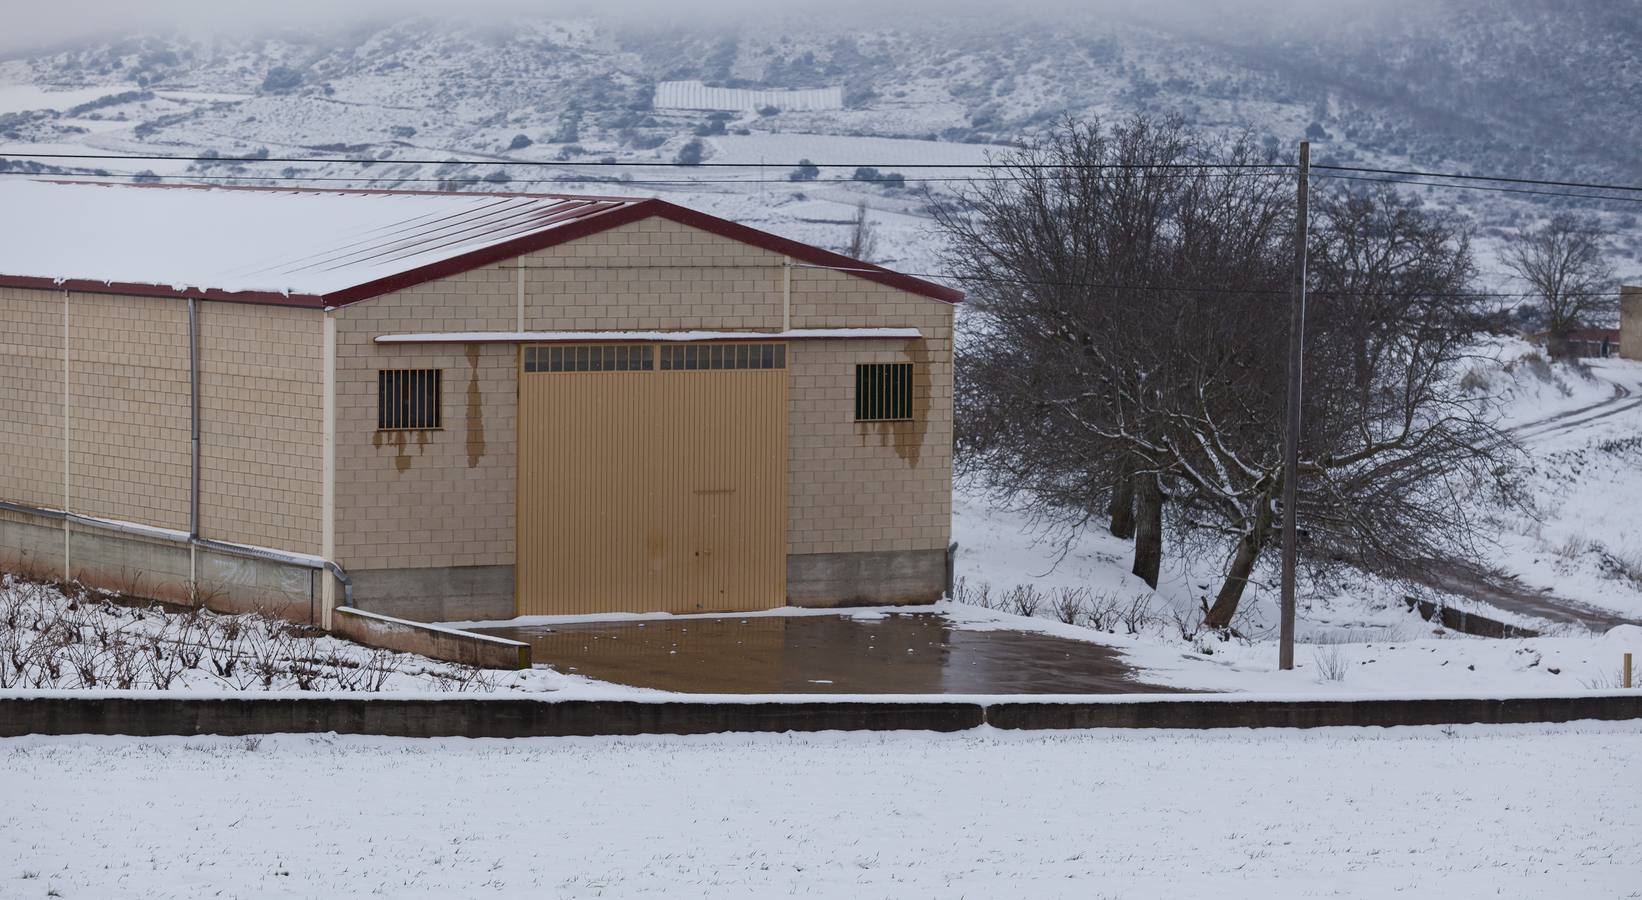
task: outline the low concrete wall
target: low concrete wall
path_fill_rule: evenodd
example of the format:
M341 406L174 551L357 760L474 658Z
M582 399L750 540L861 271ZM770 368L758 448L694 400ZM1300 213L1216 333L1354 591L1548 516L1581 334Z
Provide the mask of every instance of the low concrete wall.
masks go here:
M0 509L0 570L43 580L61 579L64 574L64 544L62 524L6 509Z
M1411 597L1405 597L1404 601L1410 611L1416 611L1428 623L1434 618L1445 628L1462 633L1489 638L1507 639L1536 637L1540 635L1539 631L1512 625L1494 619Z
M529 669L533 663L529 644L498 637L427 625L352 608L338 607L333 616L333 632L366 645L402 652L413 653L441 660L490 669Z
M1587 720L1621 720L1642 718L1642 692L1559 697L1494 699L1480 698L1436 698L1327 700L1233 700L1223 699L1081 703L1006 702L988 705L986 722L1002 729L1160 728L1305 728L1347 726L1384 726L1456 724L1509 724Z
M480 621L512 618L515 614L514 570L511 565L405 569L348 570L354 585L355 605L359 608L403 619L425 622L456 621Z
M328 732L413 737L512 737L911 729L949 732L976 728L983 723L983 707L970 703L799 702L793 703L566 701L455 698L446 700L292 697L268 696L226 699L190 699L155 695L95 700L68 697L0 698L0 737L32 734L227 735Z
M1086 703L927 701L806 701L790 702L568 700L459 697L435 700L392 697L255 694L229 698L199 698L162 693L80 697L65 693L0 697L0 737L32 734L219 735L328 732L411 737L506 737L852 730L897 730L962 731L986 724L1005 729L1310 727L1520 723L1642 719L1642 692L1511 699L1435 698L1368 700L1155 700L1126 698Z
M138 534L76 521L69 526L69 577L86 587L104 589L136 597L186 605L196 602L196 592L190 588L190 565L197 567L198 602L215 611L232 613L259 612L296 622L318 624L320 575L306 566L230 554L203 547L190 548L187 544L155 535ZM0 510L0 569L55 581L63 578L63 521L10 510Z
M944 594L946 573L946 550L932 550L788 555L787 560L787 603L799 607L829 607L871 605L901 605L934 602Z

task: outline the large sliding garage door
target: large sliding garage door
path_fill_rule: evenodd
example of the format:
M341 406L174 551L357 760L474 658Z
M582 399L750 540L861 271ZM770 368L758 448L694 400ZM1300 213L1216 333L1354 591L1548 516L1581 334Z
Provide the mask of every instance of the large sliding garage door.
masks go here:
M520 616L632 611L743 611L779 607L785 600L787 392L785 344L739 343L709 344L546 345L522 348L520 376L517 538L517 603Z

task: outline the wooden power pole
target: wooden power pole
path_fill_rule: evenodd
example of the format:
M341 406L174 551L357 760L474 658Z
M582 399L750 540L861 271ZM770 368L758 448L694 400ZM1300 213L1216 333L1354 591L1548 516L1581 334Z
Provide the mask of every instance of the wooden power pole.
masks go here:
M1309 209L1309 142L1302 141L1299 148L1297 197L1298 201L1295 234L1295 281L1292 295L1288 371L1287 422L1284 443L1284 460L1282 494L1283 513L1279 669L1293 670L1296 602L1297 530L1296 519L1299 443L1302 426L1303 368L1307 267L1307 244Z

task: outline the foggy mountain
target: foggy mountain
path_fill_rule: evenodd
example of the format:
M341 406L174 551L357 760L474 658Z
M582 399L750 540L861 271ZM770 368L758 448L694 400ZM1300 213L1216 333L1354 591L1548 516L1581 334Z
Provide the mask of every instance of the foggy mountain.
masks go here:
M305 156L323 153L383 159L366 174L351 166L205 164L193 172L342 176L367 174L380 185L481 177L497 185L528 176L475 166L403 166L390 160L454 155L554 161L673 160L694 140L705 160L790 165L798 160L893 166L935 161L980 162L988 148L1018 142L1063 116L1177 114L1208 129L1251 132L1284 151L1309 135L1316 161L1642 183L1642 21L1631 4L1532 0L1365 3L1301 15L1284 5L1234 11L1166 1L1077 13L1041 10L1016 17L970 8L955 13L729 13L692 26L673 19L502 17L477 23L424 18L343 26L298 24L260 37L190 37L162 34L77 42L1 62L0 135L10 149L25 144L131 153ZM658 109L657 85L686 81L740 91L836 89L840 108ZM1468 193L1464 199L1485 226L1514 220L1532 198ZM571 173L542 170L536 178L570 178Z

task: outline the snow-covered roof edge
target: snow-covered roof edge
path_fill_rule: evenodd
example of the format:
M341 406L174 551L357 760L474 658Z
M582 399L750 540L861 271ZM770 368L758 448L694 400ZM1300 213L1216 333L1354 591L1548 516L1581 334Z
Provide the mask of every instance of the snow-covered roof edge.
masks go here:
M193 297L205 300L327 309L346 306L575 240L630 223L658 217L784 255L818 268L829 269L942 302L959 303L965 295L961 291L655 198L633 200L624 197L621 202L578 219L353 286L323 294L224 289L210 286L182 289L160 284L0 273L0 286L159 297ZM112 188L136 190L292 191L288 188L179 184L109 184ZM427 195L439 192L328 188L303 192L319 194ZM566 195L499 193L503 197L540 197L544 199L581 199L606 201L618 198L597 197L575 198Z

